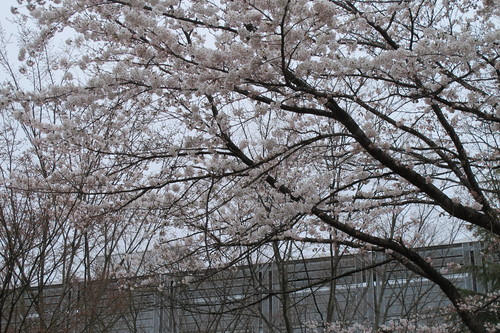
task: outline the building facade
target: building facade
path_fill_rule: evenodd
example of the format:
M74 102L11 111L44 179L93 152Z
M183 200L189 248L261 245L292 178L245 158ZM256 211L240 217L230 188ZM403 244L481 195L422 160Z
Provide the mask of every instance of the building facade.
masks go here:
M437 286L407 269L384 253L366 252L361 254L275 261L234 267L221 271L210 270L181 276L166 275L148 276L132 280L117 280L102 286L98 284L86 288L84 292L65 295L62 286L54 286L45 290L45 294L53 294L54 304L45 301L43 312L61 308L62 299L67 305L58 332L112 332L116 333L135 332L170 332L175 333L202 332L307 332L312 327L319 327L333 322L346 327L355 323L362 323L376 328L391 321L408 319L427 324L442 323L444 316L443 312L450 303ZM487 292L486 288L472 274L454 268L458 265L476 265L481 263L481 244L476 242L422 248L417 250L458 287L476 292ZM11 310L9 323L12 329L7 331L6 310L2 310L2 328L6 328L5 332L37 332L36 321L41 319L39 308L32 306L34 291L24 295L24 308Z

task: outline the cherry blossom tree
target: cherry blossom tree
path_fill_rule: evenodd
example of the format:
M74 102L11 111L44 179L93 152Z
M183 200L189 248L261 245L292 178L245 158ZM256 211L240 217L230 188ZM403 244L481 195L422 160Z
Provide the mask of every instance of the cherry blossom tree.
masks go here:
M0 332L24 332L47 331L69 332L84 331L104 331L115 324L123 313L130 312L125 305L123 295L114 279L124 276L117 274L120 268L113 258L116 253L128 253L147 250L151 242L149 233L156 233L162 225L143 212L131 209L104 215L96 213L94 209L102 198L84 196L68 191L64 193L57 189L58 184L49 180L62 162L65 170L78 170L83 178L94 157L92 153L77 155L66 154L63 150L55 150L44 143L44 129L57 123L57 109L40 105L26 104L24 109L32 119L43 119L45 123L42 128L30 121L20 121L14 117L8 104L2 104L0 123L0 308ZM0 34L0 66L8 79L1 88L7 91L22 93L23 89L40 92L45 84L56 84L58 77L52 65L56 55L48 48L30 59L30 65L19 73L7 56L8 42L4 34ZM33 35L33 29L21 23L20 45L24 45ZM74 183L66 185L78 186L78 179ZM136 269L141 268L141 263L136 263Z
M336 244L343 247L384 251L413 271L435 283L450 300L462 322L473 332L487 332L461 290L412 249L429 241L424 231L430 224L445 233L462 224L490 232L497 240L500 233L497 189L490 180L498 168L499 91L500 79L498 43L499 5L492 1L447 0L389 1L331 0L213 0L132 0L26 1L13 12L26 10L42 26L37 37L20 49L21 73L31 70L35 58L61 32L70 31L72 35L65 43L79 51L61 55L50 67L62 80L33 90L2 88L3 110L13 110L9 116L38 130L47 162L55 167L42 181L29 180L32 191L75 195L91 201L88 217L108 216L129 210L148 212L152 219L161 220L167 231L153 234L158 258L166 270L216 268L233 265L266 243L287 239L317 244ZM36 117L29 111L33 106L53 109L52 114ZM20 177L12 187L27 187L27 179ZM81 167L74 167L74 160L82 161Z

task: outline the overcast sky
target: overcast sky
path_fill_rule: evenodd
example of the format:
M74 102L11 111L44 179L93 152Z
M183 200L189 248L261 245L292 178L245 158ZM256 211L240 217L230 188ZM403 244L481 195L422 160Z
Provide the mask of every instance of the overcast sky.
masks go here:
M8 42L7 48L8 58L12 61L17 58L17 52L18 54L16 39L17 29L12 21L11 23L12 17L10 10L11 6L17 6L18 4L16 0L0 0L0 23L3 31ZM4 75L0 72L0 76ZM3 77L1 77L0 80L3 80Z
M0 0L0 16L2 23L3 24L7 16L10 16L10 8L13 6L18 6L18 4L16 0Z
M0 0L0 10L2 21L3 22L7 13L8 15L10 12L10 7L18 5L16 0Z
M0 0L0 20L2 28L6 31L7 35L14 34L18 31L10 21L12 18L11 12L10 8L13 6L18 6L18 4L16 0Z

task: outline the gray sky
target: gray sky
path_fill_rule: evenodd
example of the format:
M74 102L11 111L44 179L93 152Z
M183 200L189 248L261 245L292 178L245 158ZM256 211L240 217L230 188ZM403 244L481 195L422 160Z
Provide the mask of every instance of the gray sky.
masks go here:
M0 0L0 21L2 28L6 31L7 35L14 34L18 31L17 30L14 25L14 24L9 21L9 19L12 19L12 16L10 8L13 6L19 6L16 0Z
M11 16L10 13L10 8L13 6L18 6L18 4L16 0L0 0L0 17L3 25L7 16Z
M8 42L7 46L7 50L8 58L12 61L16 59L18 54L16 39L17 29L15 25L12 21L13 18L10 10L11 6L17 6L18 4L16 0L0 0L0 23L6 39L4 40ZM0 76L2 75L0 72Z

